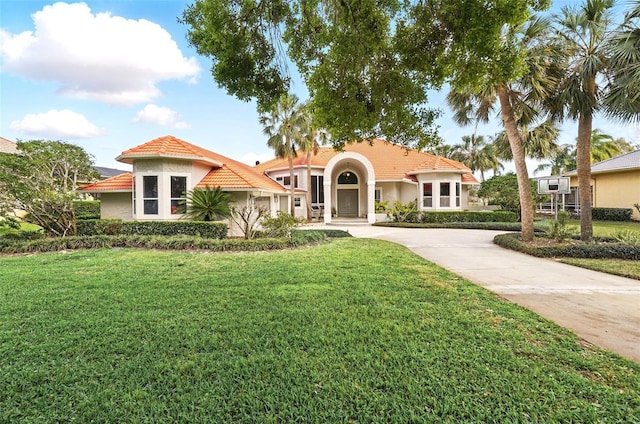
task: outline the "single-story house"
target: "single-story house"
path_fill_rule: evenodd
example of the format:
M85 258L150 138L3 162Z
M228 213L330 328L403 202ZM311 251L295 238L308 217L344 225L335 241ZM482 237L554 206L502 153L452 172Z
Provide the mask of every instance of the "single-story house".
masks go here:
M306 213L305 194L310 189L313 207L328 224L336 217L360 218L372 224L376 220L375 201L387 201L390 205L397 200L404 203L417 200L418 210L461 210L467 208L469 187L479 183L468 168L459 162L374 139L371 143L352 143L340 152L324 146L312 157L311 172L311 187L307 187L307 170L306 155L301 153L294 159L294 184L296 216L304 217ZM178 205L188 191L195 188L220 187L233 195L232 201L239 205L257 205L267 208L273 216L278 210L289 211L291 183L287 159L274 159L252 167L172 136L164 136L122 152L116 159L121 162L133 165L133 172L123 174L82 187L83 192L101 194L101 218L119 218L125 220L173 220L182 218Z
M640 220L640 214L633 205L640 202L640 149L600 162L591 165L591 194L593 207L628 208L633 209L633 219ZM578 180L577 171L573 171L566 174L570 179L570 184L578 199Z
M0 137L0 153L12 154L16 154L17 152L17 144L9 140L2 137Z

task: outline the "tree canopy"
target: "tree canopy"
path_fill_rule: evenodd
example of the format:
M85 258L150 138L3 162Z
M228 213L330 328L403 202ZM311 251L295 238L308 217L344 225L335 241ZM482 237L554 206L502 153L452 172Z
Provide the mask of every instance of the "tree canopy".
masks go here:
M25 211L27 220L41 226L49 235L64 236L75 231L75 218L72 201L77 199L78 183L91 181L99 177L93 167L92 157L81 147L60 141L31 140L17 143L18 155L0 154L0 190L3 206L0 210L0 217L11 217L14 208Z
M523 59L520 51L502 37L505 29L519 26L527 20L532 9L539 10L548 6L546 0L484 0L407 2L399 0L360 0L353 2L326 0L275 0L267 2L256 0L196 0L184 10L180 21L189 26L187 37L199 54L212 58L212 76L219 85L241 100L256 100L260 112L269 111L282 95L290 91L294 65L300 73L310 93L316 124L330 131L333 145L384 136L389 141L420 148L438 139L434 122L440 112L427 106L427 92L442 85L446 81L457 87L478 87L485 83L488 75L501 81L515 78L523 72Z

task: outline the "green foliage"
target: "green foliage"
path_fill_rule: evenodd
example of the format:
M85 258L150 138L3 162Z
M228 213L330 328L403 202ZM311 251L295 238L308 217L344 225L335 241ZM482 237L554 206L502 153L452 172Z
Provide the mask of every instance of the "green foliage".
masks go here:
M500 205L502 209L516 213L520 220L520 201L517 176L511 173L501 176L495 176L481 183L480 189L478 191L478 196L484 199L487 199L490 205ZM534 207L538 200L537 191L537 186L535 181L530 181L532 197L532 203Z
M493 211L489 212L479 211L422 211L420 214L420 222L425 223L441 223L464 222L517 222L517 217L516 213L509 211Z
M390 209L388 203L388 201L377 201L376 199L375 204L375 212L378 213L385 213L389 211Z
M418 216L417 209L417 199L412 201L405 204L399 201L395 201L390 211L395 223L396 222L416 222L417 216Z
M599 221L631 221L633 211L629 208L599 208L594 207L592 210L592 219Z
M227 237L228 227L226 223L218 222L186 221L131 221L109 220L83 220L77 222L77 235L82 236L107 235L141 235L162 236L185 235L207 238L223 239Z
M640 233L635 231L629 230L623 230L625 231L620 231L613 235L613 239L617 242L636 246L640 245Z
M187 193L186 202L186 213L185 218L195 221L215 221L231 217L231 207L230 209L231 194L223 191L220 187L212 188L207 186L203 189L199 188L195 188ZM185 208L184 204L179 207Z
M266 217L261 221L261 226L264 230L264 235L267 237L281 237L290 238L292 234L292 230L302 222L298 219L283 211L277 211L276 217Z
M551 226L547 232L547 236L561 243L568 239L572 237L574 233L574 228L568 225L569 224L570 214L565 211L559 211L557 219L553 221Z
M77 199L76 191L80 182L90 181L98 177L93 168L92 157L80 147L59 141L32 140L27 142L17 142L19 155L0 154L0 192L2 196L0 203L0 217L10 216L14 207L25 211L27 221L41 226L47 234L53 236L64 236L75 232L75 217L73 201Z
M73 209L77 220L96 219L100 219L100 209L101 205L100 201L73 201Z
M634 206L639 213L640 213L640 203L635 203Z
M517 251L538 257L567 257L580 258L640 260L640 246L621 243L602 242L598 243L579 243L555 245L543 246L531 245L521 242L518 234L504 234L494 237L494 243L502 247Z
M445 228L468 229L493 230L508 231L521 231L521 223L517 222L457 222L435 223L420 223L406 222L398 223L394 222L384 223L379 222L379 223L372 224L376 226L408 228ZM545 232L547 228L546 226L534 225L534 232Z

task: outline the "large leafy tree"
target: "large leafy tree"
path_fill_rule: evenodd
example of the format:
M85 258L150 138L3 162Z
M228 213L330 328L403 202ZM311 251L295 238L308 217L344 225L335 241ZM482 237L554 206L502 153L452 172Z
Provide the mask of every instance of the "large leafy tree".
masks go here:
M553 44L548 42L550 27L548 20L539 17L535 17L519 27L505 32L501 38L504 49L495 61L505 64L510 56L518 60L519 67L506 74L489 67L485 76L485 84L478 86L468 86L455 85L447 97L448 102L455 112L454 117L459 124L464 125L480 122L487 122L497 104L500 110L500 114L515 167L521 211L522 235L523 240L533 240L533 228L534 208L526 161L527 145L522 129L535 124L542 119L538 106L553 89L556 83L554 76L557 62L555 56L556 51Z
M17 143L18 155L0 154L0 189L5 207L0 212L6 216L13 212L7 209L6 205L25 211L27 220L41 226L49 236L64 236L75 233L75 216L72 202L77 199L77 190L81 182L91 181L99 177L93 167L93 159L85 150L78 146L60 141L31 140Z
M563 42L566 60L565 72L556 95L552 96L548 105L556 118L560 120L570 119L578 122L578 131L576 153L581 223L581 240L591 241L593 237L591 193L591 143L594 117L599 111L623 121L632 121L638 119L640 108L637 91L637 67L640 63L637 43L631 50L630 36L637 37L637 26L632 18L628 19L622 28L617 24L612 13L613 0L586 0L582 5L564 7L561 14L556 17L557 37Z
M517 76L522 72L522 55L512 44L502 42L505 28L510 29L527 21L531 8L539 9L548 5L548 0L432 0L421 2L408 2L400 0L360 0L356 2L325 0L195 0L183 13L180 21L188 25L188 39L198 52L212 59L212 74L215 80L231 94L245 101L255 99L261 112L269 110L292 88L290 65L294 64L304 80L314 104L314 115L317 125L330 131L333 145L381 136L391 141L420 148L437 139L434 122L440 112L427 107L427 92L452 77L456 85L478 87L485 83L487 75L505 81Z
M263 133L269 137L267 143L269 147L273 149L278 158L286 158L288 162L290 177L290 214L295 217L295 205L294 201L295 193L295 177L293 165L293 158L297 156L296 148L300 146L305 136L305 131L308 125L306 113L303 108L299 103L297 96L291 94L282 96L277 104L268 112L261 115L259 120L263 127Z

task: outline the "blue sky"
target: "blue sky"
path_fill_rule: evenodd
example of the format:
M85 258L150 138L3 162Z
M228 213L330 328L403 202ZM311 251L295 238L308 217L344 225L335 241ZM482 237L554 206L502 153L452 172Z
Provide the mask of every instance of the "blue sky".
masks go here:
M229 95L214 82L209 71L211 61L198 55L186 42L186 27L176 21L190 1L185 0L113 0L59 3L35 0L1 0L0 5L0 136L11 140L60 139L80 145L93 155L97 165L127 169L127 165L114 161L122 151L160 136L171 134L190 142L249 164L274 157L266 143L254 104L242 102ZM462 136L471 134L474 128L459 128L452 122L442 93L432 93L429 106L442 108L446 115L439 122L441 136L450 144L459 143ZM639 126L620 126L599 119L594 126L616 137L623 137L634 143L640 142ZM573 143L577 133L576 124L565 124L561 136L561 143ZM497 118L493 124L478 129L477 135L493 136L500 128ZM293 91L304 99L307 93L302 83L297 83ZM558 2L555 7L572 2ZM530 174L535 164L530 163Z

